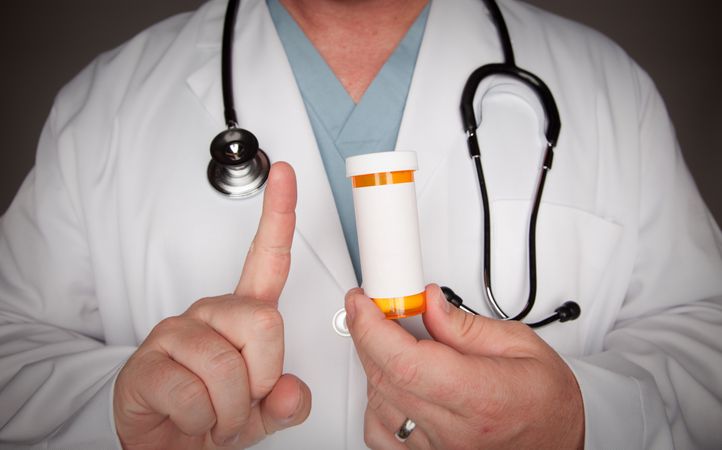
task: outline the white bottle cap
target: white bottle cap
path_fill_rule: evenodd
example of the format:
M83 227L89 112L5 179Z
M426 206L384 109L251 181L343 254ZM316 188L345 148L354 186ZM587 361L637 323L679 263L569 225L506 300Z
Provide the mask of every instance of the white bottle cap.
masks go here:
M417 156L415 152L403 151L391 151L366 154L350 157L346 159L346 176L348 177L385 172L390 172L414 170L418 170Z

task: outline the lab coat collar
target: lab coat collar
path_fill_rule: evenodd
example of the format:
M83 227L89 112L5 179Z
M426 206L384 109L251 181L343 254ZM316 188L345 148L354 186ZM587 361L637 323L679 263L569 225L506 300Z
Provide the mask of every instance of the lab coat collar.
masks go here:
M239 122L242 127L252 130L272 161L288 161L295 169L298 187L296 238L301 237L311 248L335 280L342 292L357 285L355 276L330 188L303 101L297 86L291 69L264 0L246 0L241 3L236 26L233 58L234 94ZM199 28L197 44L199 51L207 53L204 62L187 79L187 84L216 123L220 132L224 127L220 66L221 36L226 3L217 0L205 5L205 15Z

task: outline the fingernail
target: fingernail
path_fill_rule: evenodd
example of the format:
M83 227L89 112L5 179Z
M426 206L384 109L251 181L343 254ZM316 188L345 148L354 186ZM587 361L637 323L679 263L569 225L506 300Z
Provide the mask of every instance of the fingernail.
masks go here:
M346 311L346 319L349 324L353 321L356 311L356 307L355 303L354 298L355 293L349 292L346 297L345 307Z
M448 314L451 310L451 303L447 300L445 296L441 290L439 290L439 295L436 296L436 300L440 307L441 307L442 311Z
M291 414L284 418L280 419L280 424L287 425L293 422L296 418L303 407L304 401L303 389L300 384L298 387L298 402L294 410Z

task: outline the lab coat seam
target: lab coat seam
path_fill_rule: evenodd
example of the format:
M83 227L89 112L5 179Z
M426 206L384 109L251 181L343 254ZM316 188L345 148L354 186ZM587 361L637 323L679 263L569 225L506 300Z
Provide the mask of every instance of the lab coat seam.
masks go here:
M208 33L208 36L204 36L204 31L213 25L218 28L217 24L222 24L222 15L224 11L223 7L217 4L222 2L219 0L211 0L202 5L198 15L192 17L192 20L197 18L198 24L194 38L196 48L220 48L222 37L222 33ZM215 18L211 14L216 14Z
M347 357L347 362L346 366L347 372L346 376L347 382L345 409L346 418L345 422L344 439L344 448L348 450L350 445L350 431L352 428L351 422L352 418L351 407L351 396L353 392L352 385L352 376L354 352L354 344L348 344Z
M57 163L56 169L58 173L62 189L72 208L73 219L81 224L85 232L84 235L87 235L87 226L84 221L82 210L82 202L71 194L70 183L61 163L62 157L65 152L70 153L73 157L74 161L73 168L78 171L78 163L76 143L74 132L66 130L75 119L73 118L60 129L57 122L58 120L59 108L57 105L52 108L50 117L48 121L49 125L49 138L53 144L52 150L55 159L52 163ZM72 147L68 148L64 151L60 147L61 136L67 132L72 139ZM41 160L40 150L40 146L36 157ZM36 215L40 211L35 211ZM80 112L76 112L76 116ZM84 104L81 109L85 107Z
M128 359L126 358L114 368L114 374L112 377L111 386L109 391L108 412L110 424L110 428L112 432L115 445L115 449L122 450L122 444L119 436L117 432L116 424L114 414L114 398L115 386L120 372L126 363Z
M19 269L21 266L19 253L24 249L12 244L14 244L3 237L9 235L7 222L0 218L0 244L5 244L1 247L7 250L10 257L6 259L12 261L12 267L16 269L14 278L3 275L1 281L11 281L17 298L24 297L17 292L25 293L24 298L30 299L31 302L42 303L42 295L39 289L30 282L29 274ZM9 305L5 304L0 311L0 315L4 318L10 315L17 314L22 310L16 307L12 310L9 309ZM3 301L7 301L6 298L2 298ZM22 317L25 315L18 314ZM23 306L27 306L26 302ZM32 324L32 321L27 322Z
M638 204L637 211L637 233L636 240L639 241L641 237L644 210L643 209L642 201L644 197L644 163L642 131L645 127L645 118L649 110L652 96L650 91L644 92L640 84L635 92L639 92L638 119L637 130L640 130L636 136L637 140L635 143L640 150L637 155L637 175L636 179ZM638 77L634 77L637 83L642 82Z
M37 364L37 361L20 365L12 376L8 377L2 385L3 390L7 389L7 386L11 386L15 380L21 378L25 369L29 366ZM4 418L3 422L0 425L0 431L13 421L18 415L22 413L22 407L18 407L10 416ZM49 371L51 373L45 373L45 381L52 375L52 366ZM63 425L61 424L48 435L51 436ZM32 398L31 394L25 403L26 403ZM42 442L45 442L47 438L46 439Z
M570 205L559 201L549 200L542 200L540 204L540 211L543 210L545 205L551 207L572 211L576 213L592 217L619 228L622 229L626 227L623 224L614 218L598 214L593 208L587 209L574 205ZM523 203L527 204L531 201L530 198L497 198L492 200L492 207L497 203L503 203L507 204L512 203Z
M450 157L452 150L444 149L438 149L437 151L443 152L441 157L437 160L435 165L432 167L427 176L420 176L416 186L417 196L417 203L421 206L425 194L432 184L431 182L446 164ZM459 141L462 141L461 146L465 139L465 135L462 131L457 136ZM454 148L458 146L454 145L453 145L448 148ZM397 136L397 148L398 146L398 134ZM428 167L422 170L429 170Z
M67 202L69 207L62 218L72 229L73 237L78 237L77 241L81 241L83 255L90 262L91 251L86 238L89 230L79 174L83 173L82 166L83 158L79 157L79 147L76 129L72 126L74 122L81 120L80 116L88 105L89 90L85 90L83 103L74 108L68 120L60 126L58 122L61 109L66 103L60 100L52 107L46 131L49 143L44 144L44 137L38 145L38 160L35 171L40 173L44 170L50 172L60 186L57 191ZM34 180L33 211L35 218L44 218L48 211L44 202L36 196L46 192L48 187L38 187L41 181L36 176ZM98 302L94 284L88 283L93 295L93 302L88 302L89 295L82 298L75 297L78 309L98 311ZM42 220L35 222L39 236L48 241L48 246L52 246L53 236L49 234L48 223ZM40 303L39 308L45 314L49 300L47 291L38 290L36 294ZM73 330L69 331L94 340L100 340L98 336L86 335ZM50 323L46 321L39 321L52 327L64 329L59 323ZM93 77L97 76L97 65L93 65ZM43 152L47 152L51 158L43 158ZM43 170L43 161L46 165Z
M214 116L213 112L209 110L204 99L208 92L201 92L197 91L193 84L193 77L210 65L215 60L220 66L219 56L218 52L204 51L204 55L203 62L193 69L189 70L189 74L184 81L186 92L190 94L199 110L203 112L205 118L207 118L209 125L216 127L218 126L218 117ZM215 85L211 84L208 86L203 87L209 88Z
M640 448L647 448L647 431L648 427L646 413L644 406L644 401L641 384L639 380L633 377L629 377L634 381L638 392L638 397L640 405L642 425L642 435L641 433L642 444Z
M95 304L96 309L100 312L102 308L101 306L102 302L97 287L100 283L98 276L96 267L101 267L96 259L90 239L86 239L87 252L87 256L89 260L88 269L90 271L89 278L93 280L92 285L96 303ZM113 150L118 146L119 124L117 116L113 117L113 123L109 138L108 147L108 154L112 155L117 153ZM99 314L101 323L103 324L103 336L104 342L107 342L106 328L107 329L106 323L107 319L105 314ZM88 237L90 235L86 219L88 215L84 214L83 217L84 236ZM113 188L113 204L117 206L118 201L117 196L117 190Z
M601 171L603 170L600 163L601 161L601 154L604 150L602 147L602 138L599 130L600 126L594 128L596 147L595 157L596 175L594 204L593 207L595 211L598 211L601 203L601 198L606 191L601 185L602 181ZM599 124L600 119L599 102L599 92L596 92L594 96L594 107L595 123Z

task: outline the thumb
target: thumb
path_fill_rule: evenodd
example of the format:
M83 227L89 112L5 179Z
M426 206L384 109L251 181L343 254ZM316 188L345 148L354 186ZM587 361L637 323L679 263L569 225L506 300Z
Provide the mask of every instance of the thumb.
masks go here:
M530 336L535 334L527 325L517 321L503 321L465 312L455 307L447 301L439 286L433 284L428 286L426 290L427 300L427 309L423 316L424 323L431 336L437 341L455 349L464 354L485 356L522 357L528 355L530 350Z
M309 415L311 410L312 400L311 392L307 385L301 380L295 376L290 374L284 374L279 379L273 389L261 403L261 416L266 434L270 434L283 429L303 423Z
M295 227L296 185L295 173L290 165L284 162L277 162L272 165L264 193L262 213L256 234L246 257L243 270L235 294L241 296L276 303L285 284L290 267L290 251Z

